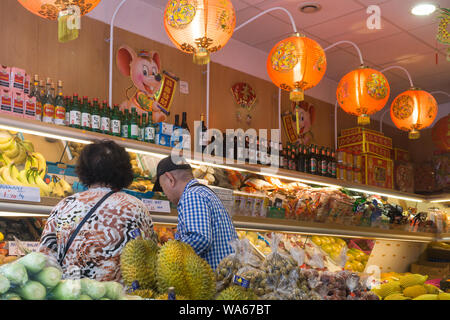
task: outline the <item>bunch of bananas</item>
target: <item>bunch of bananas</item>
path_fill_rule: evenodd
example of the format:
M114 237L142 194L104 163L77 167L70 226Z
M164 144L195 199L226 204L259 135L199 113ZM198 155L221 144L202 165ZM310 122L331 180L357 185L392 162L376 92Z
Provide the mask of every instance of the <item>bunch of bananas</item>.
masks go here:
M57 197L63 198L65 197L73 194L73 189L71 185L66 181L63 179L56 176L52 176L52 180L49 184L50 189L51 187L51 191L50 195Z
M10 161L15 163L17 165L23 164L27 159L27 155L34 152L33 144L29 141L25 140L22 141L17 135L9 133L8 131L2 130L0 133L0 152L4 158Z

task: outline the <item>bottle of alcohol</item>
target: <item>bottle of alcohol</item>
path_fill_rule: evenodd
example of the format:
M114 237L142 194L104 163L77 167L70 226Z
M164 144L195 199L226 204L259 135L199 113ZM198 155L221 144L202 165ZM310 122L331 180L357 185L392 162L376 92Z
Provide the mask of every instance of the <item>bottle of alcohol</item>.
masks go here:
M120 137L121 135L121 116L119 108L120 107L116 104L115 103L111 118L111 134L114 136Z
M66 115L66 105L64 101L62 89L63 89L63 84L61 80L58 81L57 91L57 95L55 99L55 124L60 125L65 125Z
M310 161L310 150L306 144L303 149L304 165L304 170L303 172L308 173L312 172L310 170L311 159Z
M89 105L89 101L87 96L84 96L82 101L81 112L81 128L84 130L91 131L91 113Z
M328 177L332 177L332 160L333 162L331 155L331 149L329 148L326 149L327 165L327 172L326 176Z
M38 94L36 98L36 120L41 121L43 120L43 107L45 103L45 85L43 80L39 80Z
M287 149L286 153L287 161L287 168L288 170L292 170L292 166L291 151L291 144L289 143L287 143Z
M138 122L136 108L134 107L132 107L130 124L129 129L129 138L136 140L137 140L139 132Z
M73 96L73 100L72 107L70 113L70 127L77 128L81 128L81 110L78 98L78 94L75 93Z
M176 127L179 127L180 126L179 123L179 114L177 114L174 116L175 118L174 126Z
M128 109L125 109L122 116L121 127L121 137L126 138L128 138L128 126L129 122Z
M97 98L94 98L93 100L93 104L91 116L91 128L93 132L101 132L101 118L99 102Z
M288 169L288 161L287 156L286 149L284 149L282 144L280 141L279 146L280 160L280 164L283 169Z
M143 135L144 129L144 121L146 117L146 113L142 114L142 117L138 115L138 122L139 126L138 139L139 141L143 141L144 137L143 139L144 133Z
M323 176L327 176L328 172L328 160L326 152L326 148L324 147L322 147L321 150L321 159L320 157L321 165L321 175Z
M100 127L102 133L105 134L111 134L111 123L110 106L109 108L108 103L105 99L102 104L101 118Z
M185 141L191 141L190 137L189 139L185 136L190 136L190 131L187 122L187 114L186 112L182 112L182 121L180 126L183 130L183 131L187 130L187 132L183 132L185 133L181 136L181 140L184 148Z
M297 169L297 155L295 150L295 146L293 146L293 150L291 152L291 170L292 170L296 171Z
M51 92L51 79L47 77L46 86L46 90L42 105L43 107L42 117L42 121L46 123L54 123L55 108L54 105L54 99Z
M144 141L151 143L155 143L155 128L152 121L152 111L148 112L148 121L145 127Z
M337 167L336 154L334 150L333 150L331 154L331 156L332 162L331 160L332 166L332 173L331 177L336 179L337 177Z
M206 148L208 144L207 127L205 126L204 115L202 112L201 117L201 124L200 141L200 145L202 153L203 153Z
M315 145L311 145L310 150L310 174L314 174L316 175L318 171L317 168L317 158Z
M297 166L297 171L302 172L304 172L304 158L303 149L303 145L300 144L297 149L297 156L296 160Z

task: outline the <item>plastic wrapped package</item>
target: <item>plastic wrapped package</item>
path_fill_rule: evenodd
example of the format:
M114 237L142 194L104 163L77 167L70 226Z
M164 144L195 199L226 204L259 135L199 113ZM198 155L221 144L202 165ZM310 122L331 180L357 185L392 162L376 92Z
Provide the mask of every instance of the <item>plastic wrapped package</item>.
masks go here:
M217 280L216 287L217 291L221 291L230 285L233 279L234 274L236 274L238 270L242 268L242 264L241 261L240 256L243 252L241 242L241 241L237 239L230 242L230 244L233 249L233 253L222 259L215 271L216 275L216 282Z

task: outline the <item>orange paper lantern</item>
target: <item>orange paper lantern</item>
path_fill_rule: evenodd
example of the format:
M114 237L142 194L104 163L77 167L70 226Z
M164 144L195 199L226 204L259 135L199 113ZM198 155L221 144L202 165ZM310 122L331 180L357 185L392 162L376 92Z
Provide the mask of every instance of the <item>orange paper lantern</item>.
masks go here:
M275 45L269 54L267 62L267 71L273 83L280 88L290 92L290 100L297 102L304 100L304 91L314 87L321 81L326 71L327 64L325 52L321 46L315 41L304 36L298 34L283 40Z
M420 136L419 130L426 128L432 124L437 115L438 109L437 103L433 96L427 92L416 88L411 88L411 89L402 93L396 97L391 106L391 118L394 123L400 130L409 131L409 139L418 139Z
M68 9L69 6L75 6L79 7L81 15L85 15L92 10L99 4L101 0L40 0L18 0L21 5L31 12L43 18L50 20L57 20L60 12Z
M177 48L186 53L193 54L194 63L199 64L207 64L210 60L210 54L223 48L233 34L236 22L235 10L230 0L170 0L165 8L164 17L164 24L166 32L171 40Z
M354 115L358 117L358 125L366 125L370 123L370 115L374 114L382 109L388 101L390 93L390 87L388 81L382 73L376 70L362 66L358 69L352 71L345 75L339 82L336 94L338 102L341 108L347 113Z
M450 115L446 115L448 116L444 117L437 122L434 126L432 130L432 139L437 148L442 151L449 152L450 150Z

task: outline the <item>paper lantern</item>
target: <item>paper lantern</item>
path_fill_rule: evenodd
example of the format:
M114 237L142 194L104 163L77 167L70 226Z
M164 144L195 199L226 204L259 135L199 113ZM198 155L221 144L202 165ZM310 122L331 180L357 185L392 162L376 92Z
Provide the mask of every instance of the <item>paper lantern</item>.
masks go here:
M170 39L179 50L193 55L194 64L207 64L210 60L210 54L223 48L229 40L233 34L236 22L235 10L230 0L170 0L165 8L164 17L164 23L165 29Z
M432 139L435 145L438 149L442 151L449 152L450 150L450 115L446 115L448 116L444 117L437 122L434 126L432 130Z
M370 115L374 114L382 109L386 104L389 98L390 92L390 87L388 81L382 73L376 70L362 66L360 68L352 71L345 75L339 82L336 94L338 102L341 108L347 113L354 115L358 117L358 125L368 125L370 122Z
M43 18L50 20L57 20L60 12L66 10L71 6L77 6L80 10L81 17L82 16L93 10L100 2L102 0L37 0L18 0L21 5L31 12Z
M326 71L327 64L325 52L317 42L302 35L297 34L279 42L274 46L269 54L267 62L267 71L273 83L280 88L290 92L290 100L297 102L304 100L304 91L314 87L321 81Z
M431 125L437 116L438 108L437 102L432 95L425 91L415 88L409 90L402 93L396 97L391 106L391 118L395 125L401 130L409 132L409 139L418 139L420 136L419 130L426 128Z

